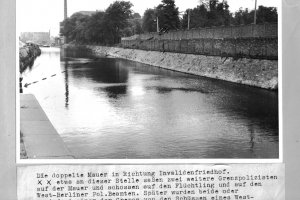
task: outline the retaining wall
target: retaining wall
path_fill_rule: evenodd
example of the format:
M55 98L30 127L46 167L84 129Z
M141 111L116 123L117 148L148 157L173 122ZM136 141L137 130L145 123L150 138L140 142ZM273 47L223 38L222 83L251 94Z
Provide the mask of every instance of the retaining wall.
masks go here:
M159 33L155 32L136 35L129 37L123 37L122 40L137 40L135 39L144 40L154 39L163 40L169 40L192 39L198 39L207 38L212 39L235 38L247 38L252 37L250 38L271 37L278 37L278 27L277 23L268 23L264 24L254 24L235 26L231 26L211 27L186 30L171 31L164 33Z
M197 75L219 79L242 84L268 89L276 90L278 87L278 60L265 60L242 58L243 59L225 58L217 56L211 56L188 54L153 51L149 51L133 49L128 49L112 47L94 46L91 45L86 47L93 51L97 55L108 55L135 61L171 70Z
M278 38L239 38L235 39L231 38L223 39L212 39L204 38L202 39L197 39L189 40L185 39L181 40L160 40L156 39L152 40L122 40L121 45L123 48L127 48L144 50L182 53L203 55L216 56L228 57L239 58L252 58L261 59L278 60Z

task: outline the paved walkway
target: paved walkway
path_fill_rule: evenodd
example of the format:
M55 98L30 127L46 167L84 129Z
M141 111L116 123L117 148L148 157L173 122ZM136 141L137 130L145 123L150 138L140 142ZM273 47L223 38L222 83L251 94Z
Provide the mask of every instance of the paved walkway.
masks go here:
M21 94L20 99L20 128L23 135L23 139L26 152L29 159L70 159L74 158L66 147L63 141L51 123L40 105L34 95L30 94Z

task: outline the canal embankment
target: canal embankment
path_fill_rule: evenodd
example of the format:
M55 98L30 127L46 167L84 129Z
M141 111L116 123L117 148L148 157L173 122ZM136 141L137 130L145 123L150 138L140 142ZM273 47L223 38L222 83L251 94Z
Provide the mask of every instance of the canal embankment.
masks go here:
M36 159L50 159L48 158L57 159L72 159L73 157L65 145L62 139L55 129L35 97L31 94L20 94L20 112L21 148L21 158Z
M214 56L200 55L168 52L152 51L114 47L87 45L90 50L97 55L103 55L126 59L170 70L196 75L217 79L263 88L267 89L276 90L278 89L278 61L276 60L241 58Z
M20 158L23 159L67 158L73 158L72 156L64 144L61 138L36 99L33 94L20 94ZM21 74L28 68L32 67L36 58L41 54L41 50L38 45L31 43L25 43L19 42L19 70ZM20 83L20 92L23 92L21 81ZM22 78L19 79L22 81Z
M117 47L112 47L89 45L85 45L97 55L107 55L130 60L162 68L200 76L223 80L241 84L273 90L278 90L278 25L275 23L268 24L255 24L235 26L210 27L186 30L179 30L156 33L147 33L136 35L129 37L123 37Z
M20 73L21 73L27 69L27 68L32 66L36 57L40 55L41 54L41 50L38 45L31 43L23 44L25 43L19 42L19 69Z

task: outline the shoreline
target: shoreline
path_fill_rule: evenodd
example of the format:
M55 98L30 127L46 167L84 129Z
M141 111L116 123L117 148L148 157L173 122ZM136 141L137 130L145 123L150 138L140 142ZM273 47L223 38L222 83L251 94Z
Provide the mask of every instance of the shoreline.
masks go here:
M227 81L260 88L276 91L278 90L278 60L248 59L250 58L243 58L237 59L230 57L211 56L179 53L165 52L140 50L136 49L128 49L117 47L113 47L90 45L67 45L62 48L73 48L82 47L91 50L95 55L110 56L134 61L170 70L184 73L194 75Z
M74 157L68 149L65 144L61 137L56 130L49 119L37 100L33 94L21 94L20 99L20 159L52 159L50 158L58 159L74 159Z
M19 69L20 73L23 73L29 66L29 68L32 67L36 58L41 55L41 50L38 45L32 44L19 44L21 45L19 48Z

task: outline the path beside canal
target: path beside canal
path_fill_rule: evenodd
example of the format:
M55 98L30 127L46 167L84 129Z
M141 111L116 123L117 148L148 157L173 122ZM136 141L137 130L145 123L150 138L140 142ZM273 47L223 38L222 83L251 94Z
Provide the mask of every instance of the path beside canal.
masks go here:
M40 105L34 95L30 94L20 94L20 121L21 139L23 142L27 158L30 159L70 159L74 158L66 147L63 141L55 129Z

